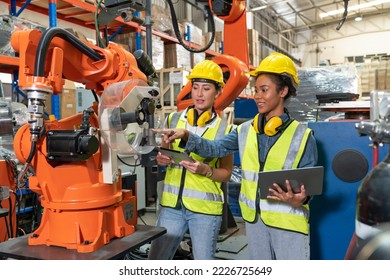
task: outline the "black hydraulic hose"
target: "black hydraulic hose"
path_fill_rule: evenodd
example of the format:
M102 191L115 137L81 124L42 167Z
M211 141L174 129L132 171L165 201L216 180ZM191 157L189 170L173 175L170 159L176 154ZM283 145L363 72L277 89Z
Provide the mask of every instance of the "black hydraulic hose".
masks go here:
M104 57L84 43L71 33L68 31L58 27L54 27L48 29L43 33L38 45L37 49L35 62L34 75L40 77L44 76L44 69L47 51L51 42L54 37L59 37L63 39L71 44L77 49L95 61L103 59Z
M29 155L26 161L26 163L30 164L35 153L36 147L36 141L32 141L31 143L31 147Z
M10 230L10 228L9 224L5 219L6 228L8 239L11 239L12 237ZM12 219L12 217L9 218ZM5 218L6 220L6 217Z
M9 220L10 232L11 236L8 238L12 238L14 237L13 228L13 224L12 217L13 213L12 208L12 201L11 197L8 198L9 202Z
M173 4L171 0L167 0L168 6L169 4L172 20L172 22L175 34L180 44L181 45L187 50L194 53L198 53L203 52L210 48L214 41L215 33L215 24L214 20L213 15L209 6L206 6L207 13L208 15L208 19L210 23L211 27L211 36L210 40L206 46L200 49L196 49L188 47L183 41L181 37L181 34L178 25L178 23L176 15Z
M29 155L26 161L27 164L30 164L35 153L36 147L36 141L32 141L32 143ZM46 128L43 126L40 132L39 138L40 138L45 134Z
M5 221L6 230L8 238L9 239L11 239L12 238L11 233L9 227L9 222L7 220L7 216L9 216L9 213L10 209L7 214L8 215L4 217ZM0 202L0 209L3 209L3 206L1 204L1 200Z
M99 99L95 90L93 89L91 89L92 95L93 93L94 100L98 103L99 103Z
M89 57L94 61L98 61L104 58L104 57L84 43L71 33L69 31L56 27L46 29L43 33L38 44L36 54L34 70L34 76L43 77L45 73L45 64L47 52L51 42L54 37L59 37L70 43L73 46L81 52ZM32 141L29 155L26 161L26 164L30 164L35 154L36 148L36 141ZM40 134L41 137L44 133L44 127Z

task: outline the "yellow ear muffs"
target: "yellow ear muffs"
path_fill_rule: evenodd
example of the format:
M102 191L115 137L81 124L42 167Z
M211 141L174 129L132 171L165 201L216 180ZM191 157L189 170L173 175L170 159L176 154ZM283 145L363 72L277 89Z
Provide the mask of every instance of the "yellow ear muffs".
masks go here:
M210 122L212 116L212 112L208 111L203 111L205 112L202 112L198 118L197 122L196 122L198 126L202 126L201 127L206 125L206 124Z
M265 123L265 118L263 114L258 113L254 118L253 122L253 126L257 134L265 134L268 136L273 136L277 134L281 129L283 127L284 127L282 119L279 117L275 116L271 118ZM286 125L287 125L291 122L287 122Z
M199 116L197 110L193 108L192 108L188 110L187 115L187 120L190 125L195 126L204 126L210 122L213 118L213 113L209 111L206 111L202 112Z
M259 134L263 133L261 127L262 129L262 123L261 125L262 119L262 115L260 114L256 114L256 116L254 118L253 122L253 126L257 134Z
M192 126L196 123L198 116L198 115L197 111L193 108L192 108L190 109L189 109L186 116L187 118L188 123Z
M264 126L264 133L269 136L273 136L277 134L283 124L282 118L275 116L269 119Z

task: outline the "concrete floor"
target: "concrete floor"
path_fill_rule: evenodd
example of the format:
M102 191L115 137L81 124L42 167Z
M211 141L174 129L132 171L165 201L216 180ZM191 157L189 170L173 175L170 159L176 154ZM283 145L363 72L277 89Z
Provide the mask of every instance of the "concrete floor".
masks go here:
M224 232L220 234L218 238L216 258L223 260L243 260L248 259L247 244L245 234L245 224L241 217L231 216L232 220L227 221L228 226L226 227ZM147 208L139 213L138 222L139 224L154 225L156 224L157 216L157 209L153 206ZM179 258L182 254L182 252L187 253L190 251L188 244L189 240L190 242L189 236L185 236L181 245L178 251ZM143 253L147 254L149 243L140 248L141 254ZM184 259L191 259L191 255L187 258L186 256Z

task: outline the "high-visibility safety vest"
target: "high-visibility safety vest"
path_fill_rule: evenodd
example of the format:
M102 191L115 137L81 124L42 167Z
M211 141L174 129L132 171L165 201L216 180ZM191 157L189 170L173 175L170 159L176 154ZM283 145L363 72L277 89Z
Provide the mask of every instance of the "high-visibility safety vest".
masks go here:
M240 150L239 150L242 168L242 177L241 188L239 196L239 203L243 219L249 222L254 222L257 218L258 214L256 208L259 189L258 183L258 179L260 167L259 154L259 150L256 132L252 125L252 121L247 121L238 127L238 138ZM304 152L311 130L304 125L294 120L285 130L270 149L266 157L263 170L265 171L297 168L300 160ZM260 199L260 217L264 223L268 226L304 233L309 234L309 206L305 205L295 208L284 202L273 201L265 199Z
M167 168L161 202L161 206L176 208L181 201L184 207L189 210L194 212L212 215L222 215L224 199L221 187L221 182L216 182L205 176L188 172L179 165L172 165ZM218 123L213 127L208 127L202 136L203 138L212 140L217 139L230 132L231 126L224 120L218 117L215 121ZM174 112L170 114L168 118L168 127L186 128L186 121L181 117L181 113ZM219 158L203 158L196 154L192 153L190 155L196 160L206 163L213 167L218 167L220 164ZM179 147L180 139L172 142L172 150L184 151Z

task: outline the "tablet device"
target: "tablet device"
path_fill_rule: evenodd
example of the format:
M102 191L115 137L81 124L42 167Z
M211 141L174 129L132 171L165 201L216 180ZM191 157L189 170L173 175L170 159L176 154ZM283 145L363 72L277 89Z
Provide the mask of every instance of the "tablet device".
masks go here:
M194 162L194 160L187 154L183 152L178 151L165 148L161 147L158 147L158 149L160 153L169 157L173 160L174 160L175 164L179 164L179 162L184 160L192 162Z
M310 167L293 169L289 169L274 171L269 171L259 172L259 176L260 196L262 199L266 199L269 192L269 188L274 188L273 183L277 183L283 190L288 191L284 180L288 179L292 188L293 192L298 193L300 192L300 186L304 184L307 196L319 195L322 193L323 185L323 175L324 171L323 166L317 166L315 167Z

